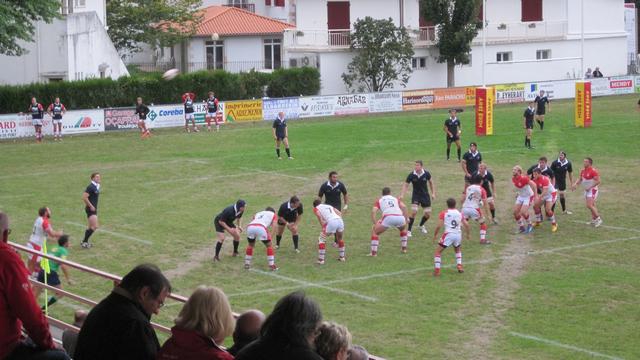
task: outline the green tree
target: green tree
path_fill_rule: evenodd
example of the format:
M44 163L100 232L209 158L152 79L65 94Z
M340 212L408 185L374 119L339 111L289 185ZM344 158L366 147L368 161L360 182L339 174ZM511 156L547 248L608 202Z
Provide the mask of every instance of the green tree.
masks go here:
M426 19L436 24L438 38L436 46L439 50L439 55L438 62L443 63L447 62L447 83L448 87L455 87L455 65L464 64L468 64L470 60L471 42L477 36L479 24L478 21L478 16L481 0L420 0L421 15Z
M196 30L201 18L201 14L198 10L202 0L107 0L107 17L108 33L117 50L121 53L128 52L135 52L140 50L140 44L145 43L153 47L160 46L171 46L192 35Z
M399 81L404 88L410 77L411 69L411 59L414 54L412 42L405 28L399 28L395 26L391 18L378 20L369 17L355 21L354 30L351 36L351 49L357 53L347 67L347 72L342 74L343 81L349 89L360 91L370 91L375 92L382 91L386 88L393 88L394 82Z
M0 54L12 56L19 56L26 53L26 49L19 44L20 41L28 42L32 42L35 30L34 22L42 20L50 24L53 19L59 16L60 0L2 0L0 3Z

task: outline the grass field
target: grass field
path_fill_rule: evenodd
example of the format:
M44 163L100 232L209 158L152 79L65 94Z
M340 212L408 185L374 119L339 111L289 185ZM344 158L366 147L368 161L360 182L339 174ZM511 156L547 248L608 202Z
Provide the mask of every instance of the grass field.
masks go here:
M348 325L356 343L364 345L371 353L391 359L533 359L640 358L638 327L640 320L640 230L637 211L640 198L636 184L640 175L637 142L640 131L640 114L636 108L637 95L593 99L594 126L588 130L573 127L573 102L553 102L544 132L535 131L532 150L524 150L521 118L524 104L495 108L495 136L475 138L472 127L472 110L462 114L463 145L475 140L496 179L499 226L489 226L490 247L478 245L478 225L472 225L472 241L462 245L466 272L458 275L451 266L455 263L452 249L444 252L442 278L431 277L434 244L416 230L405 255L401 254L396 230L381 235L379 257L368 259L371 205L386 185L397 195L415 159L423 159L437 186L434 214L443 209L446 197L459 197L463 184L460 163L445 160L443 126L445 110L289 122L293 160L276 161L269 122L227 126L219 133L186 134L177 129L156 131L153 138L143 141L133 132L68 137L61 143L34 144L29 141L1 143L0 208L12 216L12 241L26 243L39 207L47 204L53 211L52 224L73 236L70 259L121 275L140 262L154 262L164 270L178 294L187 295L199 284L217 285L227 293L236 312L255 307L269 313L278 298L295 289L303 289L320 302L325 318ZM548 222L529 236L515 235L511 211L513 195L509 173L512 165L532 166L542 154L552 158L565 149L578 177L583 157L592 156L602 178L599 206L605 226L596 229L584 224L590 218L579 191L568 194L568 204L574 215L558 215L560 230L552 235ZM225 242L222 263L212 263L214 236L211 230L212 217L240 197L248 201L245 225L253 214L268 205L276 207L294 193L302 197L306 212L301 225L301 254L294 253L288 231L275 257L281 271L269 274L262 245L256 247L253 271L244 271L242 258L231 258L231 241ZM315 265L319 227L311 211L311 201L330 170L338 170L352 200L345 218L348 262L329 261L322 268ZM102 190L99 209L102 228L93 237L93 250L79 249L86 221L80 197L93 171L102 172ZM71 290L97 300L105 296L112 284L74 272L76 283ZM169 326L181 306L170 301L155 320ZM70 320L75 303L67 300L50 308L53 315ZM336 249L328 248L328 259L338 256Z

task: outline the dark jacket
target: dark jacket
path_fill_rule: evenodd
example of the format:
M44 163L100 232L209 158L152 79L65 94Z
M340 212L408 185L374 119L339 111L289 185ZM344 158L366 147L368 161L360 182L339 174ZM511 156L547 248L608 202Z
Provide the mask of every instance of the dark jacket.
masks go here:
M256 340L241 350L235 357L236 360L269 360L273 359L286 360L322 360L322 358L314 351L309 347L286 347L278 346L278 344L269 343L266 341Z
M233 356L218 346L213 339L204 336L194 331L183 329L175 326L171 329L172 335L163 345L157 356L157 360L234 360Z
M114 360L121 359L154 360L160 347L156 334L150 323L150 318L139 304L128 298L115 292L113 292L91 310L86 319L79 334L74 360Z

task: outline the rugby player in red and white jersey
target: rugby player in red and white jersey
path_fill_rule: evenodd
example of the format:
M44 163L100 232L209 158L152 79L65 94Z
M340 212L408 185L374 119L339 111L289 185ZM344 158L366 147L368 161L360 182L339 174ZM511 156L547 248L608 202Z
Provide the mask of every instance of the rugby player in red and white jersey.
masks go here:
M551 179L547 176L542 174L542 170L536 167L533 171L533 180L536 184L537 188L541 190L541 194L537 195L533 205L536 218L535 226L540 226L543 220L542 209L544 203L545 213L552 224L551 228L552 232L557 232L558 227L553 209L552 209L557 199L557 191L554 186Z
M463 225L468 233L468 223L462 213L456 209L456 199L450 198L446 201L448 209L439 213L439 221L434 231L433 241L435 242L440 228L445 228L434 254L434 276L439 276L441 271L441 254L443 250L452 245L455 251L456 263L457 269L459 273L463 273L461 246L462 237L461 230L461 225Z
M246 227L248 246L245 252L245 269L250 269L252 261L254 247L256 239L261 240L266 247L267 259L269 267L273 272L279 269L275 264L275 259L274 250L272 246L272 232L274 231L278 218L273 207L268 207L263 211L256 213L252 220ZM271 233L269 230L271 227Z
M480 225L480 244L491 244L491 242L486 240L487 224L481 208L485 206L485 213L487 212L486 209L488 203L486 190L481 186L482 178L478 175L472 175L470 179L470 184L463 193L463 200L462 213L466 221L467 220L472 219L478 221ZM469 234L467 232L467 239L469 238Z
M342 262L346 261L345 252L345 243L343 238L344 228L344 223L342 219L342 213L331 205L323 204L321 199L317 198L313 203L314 208L313 211L321 225L322 229L319 237L318 252L318 259L317 263L322 266L325 262L326 242L327 235L335 235L339 251L339 256L338 260Z
M537 192L536 184L527 176L522 173L523 171L519 165L515 165L512 170L512 182L515 187L517 195L514 207L514 217L519 227L519 233L529 233L533 232L533 227L529 219L529 208L534 199L534 196Z
M596 206L596 202L598 195L598 186L600 185L601 181L599 173L597 169L593 167L593 162L592 158L588 157L583 160L584 169L581 171L580 176L573 186L574 191L577 186L581 184L584 189L584 194L587 208L591 211L592 219L590 223L596 227L599 227L603 223Z
M47 236L53 239L57 238L63 235L63 231L54 231L49 221L51 214L49 207L43 207L38 210L38 217L34 222L33 228L27 247L37 251L42 251L43 244L47 240ZM28 268L33 277L36 278L39 270L39 263L41 258L32 254L28 254Z
M370 256L377 256L379 241L379 235L384 232L390 227L394 227L398 229L400 233L401 247L401 253L407 253L407 233L406 229L407 217L407 209L403 202L391 195L391 191L389 187L382 188L382 196L374 204L372 210L371 217L373 224L371 239L371 249ZM379 210L382 214L382 218L377 220L376 215Z

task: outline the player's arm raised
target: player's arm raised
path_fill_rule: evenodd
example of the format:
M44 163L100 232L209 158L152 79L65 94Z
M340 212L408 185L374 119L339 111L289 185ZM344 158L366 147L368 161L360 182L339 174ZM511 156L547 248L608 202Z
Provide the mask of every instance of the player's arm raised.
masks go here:
M44 229L46 234L50 237L55 238L57 238L63 235L63 231L60 230L58 231L53 230L52 226L50 225L45 229Z

